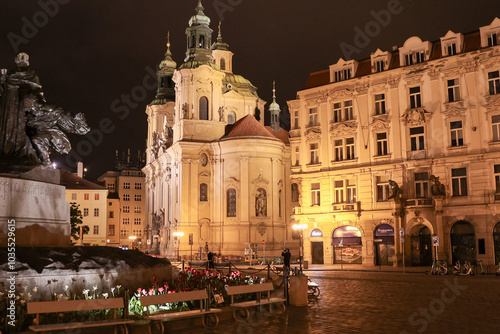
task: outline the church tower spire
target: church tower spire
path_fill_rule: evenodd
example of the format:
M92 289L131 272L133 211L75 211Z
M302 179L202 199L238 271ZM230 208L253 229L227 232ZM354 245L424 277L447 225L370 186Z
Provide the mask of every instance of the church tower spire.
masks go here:
M222 71L231 73L233 72L232 65L232 58L234 54L229 50L229 45L223 41L221 30L221 22L219 22L218 30L219 29L218 35L217 42L212 45L213 55L215 62L219 67Z
M208 65L214 67L212 53L210 49L213 30L209 27L211 20L204 13L204 8L200 0L195 10L196 14L189 19L189 26L186 30L187 42L188 48L186 52L186 57L183 64L181 65L180 69L187 68L195 68L201 65Z
M173 74L177 67L177 63L172 59L172 54L170 48L170 32L168 32L167 37L167 49L164 60L162 60L159 66L159 70L157 72L157 93L155 99L152 103L152 105L161 105L165 104L169 101L175 101L175 95L174 84L172 80Z
M273 81L273 101L270 105L269 109L271 121L271 128L276 131L280 131L280 125L279 118L281 110L279 105L276 101L276 94L275 81Z

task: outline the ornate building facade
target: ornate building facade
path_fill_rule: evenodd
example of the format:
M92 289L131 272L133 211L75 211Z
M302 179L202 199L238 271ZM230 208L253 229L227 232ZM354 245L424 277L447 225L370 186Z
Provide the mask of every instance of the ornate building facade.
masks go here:
M311 74L305 88L298 92L298 99L289 102L291 125L290 131L294 220L308 225L305 243L305 259L317 263L355 263L369 265L401 265L404 252L407 265L430 265L436 257L450 261L481 261L490 265L500 262L500 48L500 19L496 18L492 23L472 33L464 34L450 31L436 42L423 41L418 37L410 37L401 47L388 51L376 50L369 59L358 61L341 59L327 70Z
M161 63L158 72L158 89L156 99L145 109L148 116L147 163L145 167L148 229L147 228L148 252L175 257L188 258L203 255L198 251L207 247L219 254L229 256L244 256L245 246L266 243L267 255L280 255L288 236L287 229L292 211L290 193L284 190L290 186L290 165L288 132L279 127L278 117L272 117L271 126L264 126L263 110L266 102L259 98L256 88L246 78L233 73L233 54L222 38L219 24L219 34L216 42L212 43L212 32L209 19L204 13L200 1L186 31L188 47L185 60L179 67L173 59L168 42L165 58ZM279 105L274 101L270 107L271 116L280 114ZM182 232L184 236L178 236L173 232Z

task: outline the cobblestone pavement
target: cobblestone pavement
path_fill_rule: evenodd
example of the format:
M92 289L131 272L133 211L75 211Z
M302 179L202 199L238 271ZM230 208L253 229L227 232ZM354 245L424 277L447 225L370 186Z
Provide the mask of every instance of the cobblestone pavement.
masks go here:
M399 334L416 333L500 333L500 277L492 276L435 276L423 274L407 274L403 277L402 273L344 272L328 272L309 272L308 276L321 287L321 294L317 300L311 300L308 307L289 307L286 313L279 316L273 315L255 316L243 325L232 321L222 321L215 334L288 333L393 333ZM176 333L193 333L192 329Z

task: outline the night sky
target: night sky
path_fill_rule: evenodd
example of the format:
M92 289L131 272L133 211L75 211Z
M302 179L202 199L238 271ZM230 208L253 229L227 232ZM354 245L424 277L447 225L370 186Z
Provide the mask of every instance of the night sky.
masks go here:
M39 76L48 103L58 105L72 112L84 112L90 126L95 129L104 121L106 131L101 138L94 132L93 144L80 144L81 159L89 170L86 178L95 179L113 166L115 150L123 151L130 147L135 156L138 149L144 150L147 130L145 108L154 98L155 90L150 87L155 82L152 75L165 54L167 33L170 29L173 57L178 64L182 63L186 49L185 30L197 4L196 0L0 0L0 68L13 68L16 52L27 52L30 56L31 66ZM366 58L378 48L390 51L394 45L402 46L406 39L415 35L425 40L434 41L445 35L448 30L465 33L473 31L491 23L495 16L500 16L500 2L496 0L469 1L443 0L368 0L346 1L324 0L204 0L205 13L212 19L213 41L217 36L218 20L222 21L222 35L234 54L234 72L245 77L258 87L260 97L270 103L272 94L272 81L276 79L278 100L283 110L287 100L294 99L297 91L303 87L310 73L326 69L346 55L340 47L352 46L350 57L358 60ZM78 156L73 154L71 158L52 156L59 166L74 171L72 162ZM357 31L365 31L367 25L372 29L364 40L356 40ZM85 138L71 135L72 144L74 148ZM376 23L376 15L383 24ZM122 112L114 113L120 107Z

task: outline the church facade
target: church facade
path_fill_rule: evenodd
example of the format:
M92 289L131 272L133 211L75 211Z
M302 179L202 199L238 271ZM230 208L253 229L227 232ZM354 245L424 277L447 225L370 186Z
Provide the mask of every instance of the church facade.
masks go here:
M170 45L157 73L158 87L156 98L146 109L148 117L147 161L143 170L146 176L147 226L145 231L146 249L150 253L186 259L203 257L207 249L223 256L245 257L252 248L254 257L262 257L265 246L267 256L279 255L291 235L290 218L292 212L290 186L290 156L288 132L279 127L280 106L274 101L269 108L271 126L264 126L264 110L266 103L258 96L256 87L243 77L233 73L233 54L222 38L220 28L216 43L212 43L212 31L209 20L200 1L186 31L188 46L185 59L180 66L171 58Z

